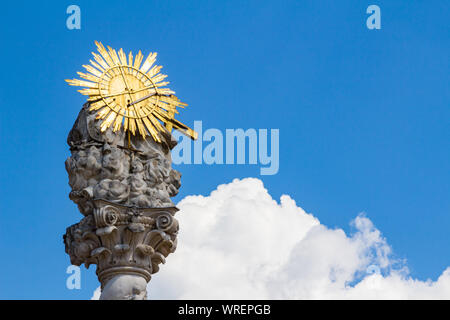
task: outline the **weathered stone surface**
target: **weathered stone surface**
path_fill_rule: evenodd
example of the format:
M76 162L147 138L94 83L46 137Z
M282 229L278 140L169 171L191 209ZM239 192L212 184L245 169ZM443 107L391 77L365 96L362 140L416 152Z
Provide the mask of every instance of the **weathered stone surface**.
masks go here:
M68 143L71 148L72 155L66 161L66 169L69 175L69 184L72 189L70 197L79 207L80 211L85 215L92 213L92 207L85 203L87 195L97 199L105 199L115 203L132 206L143 207L165 207L174 206L170 198L176 195L180 186L181 173L171 168L171 161L170 150L176 143L171 136L164 137L163 144L156 143L151 137L144 140L140 137L131 137L129 149L127 135L121 131L114 133L109 129L101 134L99 127L99 121L95 121L95 114L88 111L86 104L81 111L68 137Z
M66 161L66 168L72 190L69 195L70 199L76 203L80 211L85 217L78 223L68 228L64 240L72 264L77 265L83 264L87 267L91 264L97 264L97 274L102 286L102 299L142 299L146 297L145 284L150 281L151 275L159 270L159 264L164 263L167 256L176 249L176 238L178 230L178 221L173 217L177 210L170 198L176 195L180 186L181 174L171 167L170 149L174 147L176 143L169 134L161 136L163 143L157 143L150 137L144 140L140 137L128 136L122 131L114 133L109 129L102 133L99 127L99 121L95 120L95 114L88 111L90 105L86 104L81 111L68 137L71 155Z
M99 300L145 300L147 297L146 286L147 288L147 281L143 278L139 276L128 274L120 274L115 276L109 281L103 289Z

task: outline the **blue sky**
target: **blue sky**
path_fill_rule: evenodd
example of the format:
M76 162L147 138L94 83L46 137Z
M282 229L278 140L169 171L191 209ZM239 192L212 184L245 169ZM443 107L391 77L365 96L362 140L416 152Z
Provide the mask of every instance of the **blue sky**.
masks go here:
M349 222L360 212L365 212L388 240L398 257L407 259L412 275L421 279L435 279L450 263L448 252L450 221L449 180L450 97L449 82L450 31L448 24L450 5L448 1L378 1L132 1L31 2L24 5L13 2L3 4L0 34L3 43L1 53L3 76L0 80L1 179L0 268L0 298L69 299L89 299L97 285L94 268L82 273L82 290L67 290L65 284L69 257L65 254L62 239L66 227L80 220L81 215L68 197L70 190L63 162L70 154L65 140L85 99L63 81L74 76L91 58L95 40L126 51L158 51L158 59L178 96L190 105L179 119L191 126L195 120L203 120L203 128L280 128L280 170L276 176L259 176L259 165L181 165L176 168L182 172L182 187L176 202L190 194L207 194L219 184L229 182L234 178L259 177L275 199L287 193L306 211L311 212L329 227L338 227L350 232ZM381 7L382 30L368 30L366 9L371 3ZM66 9L72 3L81 7L81 30L68 30Z

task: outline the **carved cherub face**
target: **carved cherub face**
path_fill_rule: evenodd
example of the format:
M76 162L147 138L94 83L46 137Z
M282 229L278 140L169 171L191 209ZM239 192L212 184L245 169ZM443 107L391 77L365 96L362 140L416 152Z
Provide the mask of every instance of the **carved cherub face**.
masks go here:
M74 154L74 159L77 161L75 161L78 167L83 167L86 165L87 159L87 155L85 150L79 150L78 152Z
M104 145L106 146L103 149L103 167L111 172L113 172L120 175L125 169L126 164L124 160L124 155L123 151L116 147L108 145Z
M141 161L137 158L134 158L131 164L131 171L134 173L139 173L144 171L144 167Z
M112 169L117 168L120 164L120 155L121 157L120 150L117 149L119 148L108 146L110 145L105 145L104 149L103 150L103 163L105 167Z
M89 149L89 156L91 156L97 159L100 159L101 154L99 149L95 146L91 146Z

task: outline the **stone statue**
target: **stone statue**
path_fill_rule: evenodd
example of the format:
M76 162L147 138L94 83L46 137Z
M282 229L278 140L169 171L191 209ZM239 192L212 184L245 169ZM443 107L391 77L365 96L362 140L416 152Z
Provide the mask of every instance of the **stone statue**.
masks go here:
M170 198L177 194L180 187L180 173L172 168L170 150L177 144L169 132L159 132L160 144L150 137L146 139L128 134L124 131L115 132L110 128L103 132L100 129L101 122L96 119L96 112L91 112L89 102L83 107L68 137L71 155L66 161L66 167L69 177L69 184L72 189L68 197L78 205L79 211L85 216L80 222L69 227L64 236L66 251L70 256L71 263L78 266L84 264L87 268L91 264L97 264L97 275L101 284L102 291L100 299L147 299L146 287L153 273L158 272L160 263L165 263L165 258L176 249L177 241L178 223L174 216L177 210Z

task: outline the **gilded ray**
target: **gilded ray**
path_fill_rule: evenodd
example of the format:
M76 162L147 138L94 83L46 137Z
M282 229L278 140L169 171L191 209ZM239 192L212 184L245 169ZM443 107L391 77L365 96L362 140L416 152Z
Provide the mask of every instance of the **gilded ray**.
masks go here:
M129 119L126 115L124 118L124 124L123 122L124 127L124 131L127 132L128 132L128 125L129 121L128 121ZM126 114L126 111L125 112Z
M152 80L155 84L162 81L163 80L167 77L167 75L161 74L157 75L152 78Z
M180 102L176 96L170 95L168 96L161 96L160 99L161 101L178 106L182 108L183 108L188 105L187 104Z
M155 87L163 87L168 85L170 83L167 81L165 82L163 82L155 83Z
M106 107L102 109L98 112L98 113L96 117L96 119L103 119L107 116L110 111L110 109Z
M128 57L128 64L129 66L133 66L133 56L131 51L130 50Z
M101 81L102 80L98 77L94 75L90 74L83 73L81 72L77 72L77 73L80 77L84 79L95 83L96 81L97 83Z
M114 66L114 63L110 56L102 44L98 42L96 42L96 43L98 50L98 51L110 68Z
M115 119L117 115L115 112L110 112L104 121L102 122L101 127L102 129L100 130L104 131L111 126L111 125Z
M105 106L106 106L105 102L101 100L91 103L90 104L90 109L91 111L95 111L100 109Z
M94 61L90 59L89 61L92 66L88 65L83 65L83 67L90 67L91 70L94 70L95 73L92 73L97 75L97 73L101 74L99 76L105 71L105 69Z
M141 52L140 50L135 58L134 67L136 69L140 69L141 61L142 63L143 56Z
M81 93L81 94L91 96L98 96L102 93L100 92L106 92L101 90L97 89L82 89L77 91Z
M93 55L95 60L101 65L104 70L108 70L110 68L109 66L102 57L102 56L96 53L92 52Z
M143 121L148 131L154 140L158 141L159 138L158 138L156 129L154 127L151 123L149 119L149 117L145 117L144 119L143 117Z
M148 73L147 71L147 75L151 78L155 75L161 70L162 66L157 66L157 65L153 67L152 67Z
M174 94L176 93L168 88L161 88L157 90L159 91L158 92L163 95L169 95Z
M146 73L150 68L152 66L156 59L156 53L150 53L149 55L140 69L140 70L142 73Z
M72 79L72 80L69 79L65 81L69 83L69 85L75 86L79 86L91 88L97 88L98 86L98 84L97 83L81 80L76 79Z
M119 60L118 56L115 50L112 48L108 46L107 45L109 56L111 57L114 64L115 65L121 65L120 61Z
M88 72L100 78L102 75L103 71L100 70L102 70L101 67L91 60L90 59L91 64L95 66L93 67L90 65L83 65L83 66L86 70Z
M127 60L127 58L122 48L118 51L118 53L120 61L120 63L124 66L128 65Z

